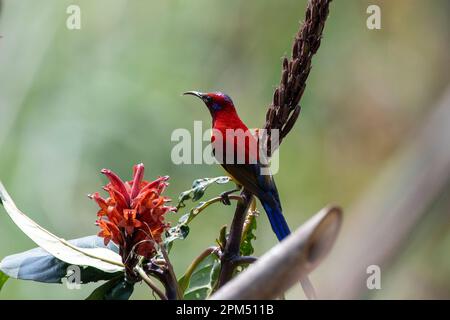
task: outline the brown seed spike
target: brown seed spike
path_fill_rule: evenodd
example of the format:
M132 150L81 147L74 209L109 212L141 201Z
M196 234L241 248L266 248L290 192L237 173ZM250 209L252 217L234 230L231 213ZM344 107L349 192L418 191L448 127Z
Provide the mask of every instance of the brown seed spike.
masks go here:
M294 59L298 57L298 53L297 38L296 40L293 44L292 53L293 60Z
M284 87L287 87L288 74L289 74L288 70L285 69L282 74L281 82Z
M306 81L311 68L311 61L313 56L319 47L325 22L328 15L328 8L331 0L309 0L304 20L300 28L293 41L292 48L292 59L283 58L281 79L279 84L274 93L273 100L273 104L267 112L267 116L266 129L283 128L283 137L290 131L296 120L299 115L299 104L306 86Z
M281 109L281 113L280 120L281 124L285 123L289 115L290 111L290 109L286 106Z
M271 125L272 124L275 116L275 111L272 107L272 109L270 109L269 114L268 121Z
M310 49L310 46L308 42L304 42L302 49L302 56L307 55Z
M299 102L303 94L305 88L304 84L298 91L297 96L293 99L292 104L294 105L298 105Z
M288 69L289 63L289 61L287 57L284 57L283 62L283 66L281 67L285 70Z
M283 86L280 87L282 88L280 88L278 97L279 101L279 105L280 107L284 106L285 102L284 100L284 96L285 90Z
M300 59L295 59L294 61L293 59L292 68L292 74L297 74L299 71Z
M284 126L281 131L281 138L283 138L290 132L299 116L301 109L302 108L298 105L297 105Z
M277 106L278 104L279 106L279 88L277 87L274 93L273 98L273 105Z

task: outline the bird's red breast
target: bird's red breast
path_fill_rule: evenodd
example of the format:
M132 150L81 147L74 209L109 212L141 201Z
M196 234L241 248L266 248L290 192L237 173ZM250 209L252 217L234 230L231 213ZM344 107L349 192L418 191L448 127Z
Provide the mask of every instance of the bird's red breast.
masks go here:
M218 151L221 146L223 153L223 162L227 159L232 159L233 163L230 164L242 163L244 161L245 164L254 164L258 162L259 157L258 146L258 142L254 135L242 121L237 114L234 108L225 108L214 114L212 128L214 129L212 133L211 140L216 155L221 161ZM229 157L230 149L233 153L233 157Z

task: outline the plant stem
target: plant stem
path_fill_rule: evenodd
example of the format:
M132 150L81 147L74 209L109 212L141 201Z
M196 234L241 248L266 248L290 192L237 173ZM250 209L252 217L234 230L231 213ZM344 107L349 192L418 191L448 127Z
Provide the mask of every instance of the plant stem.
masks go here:
M233 262L234 262L235 266L238 266L244 264L250 264L255 262L259 258L252 256L241 256L236 258L235 258Z
M215 197L205 202L200 206L197 207L192 210L194 210L193 214L187 222L188 224L204 210L211 205L215 203L220 202L222 201L222 197L218 196L220 197ZM237 201L241 200L241 197L237 195L230 195L227 197L231 200L235 200Z
M156 295L158 295L161 300L167 300L167 296L156 286L150 278L140 266L136 266L135 269L142 279L152 290Z
M177 290L178 283L176 279L169 275L167 268L165 266L165 260L162 265L158 265L153 262L143 265L144 272L158 279L163 285L165 289L165 295L168 300L175 300L179 299L179 294Z
M168 275L170 279L170 283L175 287L176 295L176 296L178 300L182 300L183 299L183 295L179 286L178 283L173 267L169 259L168 254L164 246L161 246L161 251L166 263L167 271Z
M221 257L221 269L219 274L218 289L231 279L236 266L234 262L240 255L240 246L243 228L247 212L254 196L246 190L241 191L241 198L238 202L236 208L234 217L230 229L230 233L226 243L225 249Z

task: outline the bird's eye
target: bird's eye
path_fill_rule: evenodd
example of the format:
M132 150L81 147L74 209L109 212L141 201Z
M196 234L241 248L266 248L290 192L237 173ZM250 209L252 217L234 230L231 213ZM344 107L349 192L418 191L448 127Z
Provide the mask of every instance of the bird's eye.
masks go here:
M222 109L222 106L220 104L216 103L215 102L212 106L212 108L214 111L218 111Z
M204 99L205 104L206 102L207 104L212 102L212 97L208 96L204 96L203 101Z

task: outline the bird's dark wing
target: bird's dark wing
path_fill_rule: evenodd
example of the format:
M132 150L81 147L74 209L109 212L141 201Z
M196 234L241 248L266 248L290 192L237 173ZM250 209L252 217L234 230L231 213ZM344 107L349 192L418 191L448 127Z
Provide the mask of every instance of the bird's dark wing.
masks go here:
M280 241L289 235L290 231L286 221L283 215L280 201L277 189L273 177L270 175L261 175L260 172L261 166L258 164L235 164L237 165L221 164L229 174L246 189L259 198L259 199L267 214L273 230Z
M235 180L239 183L246 189L252 193L259 198L264 198L266 193L270 193L275 199L278 203L281 210L281 205L276 186L272 175L261 175L261 164L221 164L224 168L232 177Z

